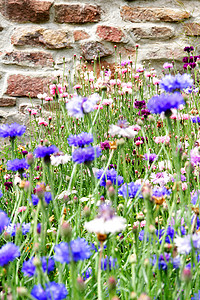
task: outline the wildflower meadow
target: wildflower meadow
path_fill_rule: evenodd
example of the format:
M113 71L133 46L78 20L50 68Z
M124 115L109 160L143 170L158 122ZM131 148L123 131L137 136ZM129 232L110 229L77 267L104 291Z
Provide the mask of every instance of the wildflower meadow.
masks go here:
M122 61L115 47L116 57L115 67L111 70L101 66L97 56L93 61L93 71L89 70L82 58L74 57L74 70L54 78L48 88L48 93L38 95L42 105L36 109L31 99L28 110L29 120L28 124L4 124L0 126L1 151L0 180L0 299L22 299L59 300L64 299L83 300L126 299L153 300L177 300L200 299L200 223L199 214L200 192L199 78L200 59L192 45L184 48L183 68L178 71L175 63L164 62L162 75L149 65L138 65L136 60L129 59ZM136 53L141 50L136 46Z

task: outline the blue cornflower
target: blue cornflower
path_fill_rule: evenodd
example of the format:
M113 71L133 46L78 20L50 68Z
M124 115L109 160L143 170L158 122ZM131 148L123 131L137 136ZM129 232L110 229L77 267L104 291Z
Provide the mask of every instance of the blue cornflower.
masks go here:
M22 223L22 225L19 224L21 223L16 223L18 224L10 224L6 229L6 233L7 233L12 236L12 237L16 235L16 230L20 229L21 227L22 234L25 235L29 232L31 227L31 223Z
M171 190L164 187L155 187L157 188L153 188L152 193L152 198L153 196L156 197L170 196L171 192Z
M35 149L34 152L35 157L39 158L43 158L44 157L49 156L54 153L59 152L59 149L54 145L52 145L48 147L44 146L40 146Z
M124 198L133 198L137 195L139 198L143 198L143 197L140 190L141 190L141 185L139 184L135 184L134 182L130 182L130 184L129 182L127 186L127 183L123 184L118 190L118 195L123 197Z
M54 259L62 263L70 263L70 262L73 258L73 261L78 262L76 261L88 259L91 255L90 249L91 251L91 249L89 245L85 239L83 238L79 238L75 240L72 240L70 243L70 249L68 243L62 242L59 244L55 246L55 252Z
M96 94L93 95L89 97L91 98L89 98L78 96L75 97L66 104L66 107L68 111L68 115L77 118L83 118L85 114L87 114L93 111L94 109L94 107L99 100L99 96Z
M44 199L47 204L51 203L49 202L52 201L52 196L51 192L45 192L44 195Z
M20 173L23 173L24 171L24 169L28 169L30 166L26 161L26 160L24 157L23 159L19 159L9 160L7 163L7 168L8 170L17 171Z
M31 296L39 300L58 300L65 299L68 294L67 290L64 284L59 284L55 282L50 282L45 284L45 289L43 288L41 284L37 285L34 286L31 292Z
M154 161L157 157L158 156L154 153L150 154L144 154L144 158L147 162L148 160L150 164L154 162Z
M80 147L85 147L83 146L88 145L93 142L93 135L91 133L83 132L81 134L75 135L70 135L67 139L70 147L71 146Z
M197 294L196 292L194 295L195 296L190 299L192 300L200 300L200 289Z
M10 125L6 124L3 124L0 128L0 137L6 138L7 137L11 137L9 138L13 139L17 136L21 136L25 133L26 129L26 126L17 124L18 123L14 123Z
M10 221L10 220L5 212L1 211L0 212L0 235L3 230L4 230L5 226L9 226L8 225Z
M200 190L196 191L193 195L192 197L191 195L191 202L193 205L197 205L196 204L198 200L199 198L200 200Z
M81 276L82 276L83 280L85 280L89 278L91 275L92 277L92 268L90 267L84 272L83 272Z
M111 270L116 268L117 266L117 259L116 259L112 257L105 257L107 258L102 258L101 261L101 269L106 271L107 270L109 269L111 272Z
M173 94L164 94L156 95L150 99L147 105L147 106L151 113L157 114L161 114L163 112L168 113L171 109L176 108L178 109L181 104L185 104L183 97L180 93L177 92Z
M0 199L3 195L3 193L0 189Z
M37 195L33 194L31 195L32 203L33 205L37 205L39 201L39 197L38 199Z
M194 116L189 119L194 123L200 123L200 117L198 116Z
M109 181L113 182L111 183L116 185L118 182L118 186L120 186L123 182L124 181L122 176L118 176L116 170L113 168L109 170L106 170L106 172L102 178L100 182L100 186L104 186L105 188L106 184L106 181L111 180ZM97 171L95 174L96 178L99 179L100 179L103 173L104 173L104 169L102 168L98 170Z
M75 163L79 164L83 163L87 163L86 164L92 161L96 158L98 158L101 154L101 150L98 146L92 147L93 146L89 146L85 148L78 148L73 151L72 155L72 159Z
M20 254L19 247L12 243L8 243L1 247L0 252L0 266L2 266L2 267L6 265L10 262L14 260L16 258L20 256Z
M33 262L34 262L34 258L29 259L29 260L24 262L22 268L22 272L23 272L25 276L29 276L30 277L35 275L36 269L36 268ZM53 258L41 257L41 261L42 267L43 272L45 272L49 273L54 270L55 264Z
M157 259L158 259L158 265L159 269L166 270L167 270L169 262L170 263L172 263L174 269L175 267L175 269L179 268L181 261L180 262L180 258L181 257L177 256L174 258L171 257L171 253L164 253L164 256L162 253L159 257L159 258L155 255L153 255L152 263L153 267L156 263Z
M159 86L167 92L172 93L170 92L180 91L187 88L192 86L193 84L193 80L189 74L185 73L183 74L178 74L174 76L173 76L170 74L167 75L163 78L162 79Z

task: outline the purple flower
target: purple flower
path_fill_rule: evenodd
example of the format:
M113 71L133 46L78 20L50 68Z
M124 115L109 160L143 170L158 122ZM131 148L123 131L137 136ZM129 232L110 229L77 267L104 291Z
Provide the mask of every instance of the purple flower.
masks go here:
M44 146L40 146L34 150L34 154L37 158L41 158L50 157L50 155L54 153L59 152L59 149L54 145L52 145L48 147Z
M5 212L1 211L0 212L0 235L3 230L4 230L5 226L9 226L8 225L10 221L10 220Z
M86 271L81 274L83 275L81 275L84 281L89 278L92 274L92 269L90 266Z
M171 192L172 191L164 187L160 187L158 188L154 188L152 191L152 196L157 197L170 196Z
M92 161L96 158L98 158L101 154L101 149L97 146L95 147L89 146L85 148L78 148L73 151L72 156L72 160L76 163L80 164L82 163L86 163L86 164Z
M192 300L200 300L200 289L197 294L196 292L194 295L195 296L190 299Z
M33 205L37 205L39 201L39 197L38 199L37 195L33 194L31 196L32 199L32 203Z
M148 160L150 164L154 162L154 161L157 157L158 156L154 153L150 154L144 154L144 157L147 162Z
M113 182L111 183L116 185L118 182L118 186L120 186L123 182L123 178L122 176L118 176L116 170L113 168L109 170L106 170L106 172L102 178L100 184L100 186L104 186L105 188L106 184L106 181L111 180L109 181ZM104 173L104 169L103 168L98 170L97 171L95 175L97 179L100 179L103 173Z
M52 201L52 196L51 192L45 192L44 195L44 199L47 204L51 203L49 202Z
M91 133L83 132L81 134L75 135L70 135L67 139L70 147L71 146L80 147L85 147L83 146L88 145L93 142L93 135Z
M36 299L41 300L58 300L65 299L68 294L67 290L64 284L59 284L55 282L50 282L45 284L45 289L43 288L41 284L37 285L34 286L31 292L31 296Z
M22 225L19 223L15 224L10 224L6 229L6 233L7 233L12 236L12 237L16 235L16 231L20 229L21 227L22 234L25 235L29 232L31 227L31 223L22 223Z
M84 97L78 96L75 97L66 104L66 107L68 111L68 115L77 118L83 118L85 114L87 114L93 111L94 109L94 107L99 99L99 96L96 94L94 94L88 98Z
M141 109L146 108L146 104L145 100L141 100L141 101L136 100L134 103L134 107L137 109Z
M20 173L23 173L24 171L24 169L28 169L30 166L26 161L24 157L23 159L19 159L9 160L7 163L7 168L8 170L17 171Z
M22 272L23 272L25 276L30 276L28 277L34 276L36 272L36 268L34 264L34 258L32 258L24 262L22 268ZM41 257L41 263L43 272L45 272L49 273L54 270L55 264L53 258Z
M194 123L200 123L200 117L198 116L194 116L189 119Z
M200 200L200 190L199 190L195 192L191 198L191 202L193 205L197 205L196 204L198 200L199 198Z
M105 142L101 142L100 145L101 149L104 150L110 149L110 146L109 141L103 141Z
M171 92L180 91L189 87L193 85L193 80L189 74L185 73L183 75L179 74L173 76L170 74L167 75L163 78L162 79L160 83L160 87L165 90L165 91L170 93Z
M85 239L83 238L79 238L75 240L72 240L70 243L70 249L68 243L62 242L60 244L56 245L54 249L55 253L54 258L55 260L60 262L61 263L70 263L70 262L73 258L73 261L78 262L76 261L88 259L91 255L90 249L91 251L91 249L89 245Z
M108 270L110 270L111 272L111 270L116 268L117 266L117 259L115 259L112 257L105 257L107 258L102 258L101 261L101 269L105 271Z
M194 49L194 47L192 46L186 46L184 49L184 51L189 53L193 51Z
M196 234L190 235L189 235L182 237L177 236L174 241L177 247L177 249L178 253L182 254L186 254L186 255L190 253L193 247L196 250L200 250L200 235Z
M7 137L11 137L9 138L13 139L17 136L21 136L25 133L26 129L26 126L17 124L18 123L14 123L10 125L6 124L3 124L0 128L0 137L6 138Z
M121 196L126 199L127 198L132 198L136 197L136 194L139 198L143 198L143 197L140 190L141 189L141 185L139 184L135 184L134 182L130 182L130 184L129 182L127 186L127 183L123 184L118 190L118 195Z
M174 269L175 267L175 269L179 268L179 267L181 263L180 258L179 256L173 257L175 258L171 257L171 253L164 253L164 255L162 254L158 257L155 255L153 255L152 265L155 265L158 259L158 268L163 270L167 270L169 262L170 263L172 263Z
M157 95L151 98L149 101L147 106L151 113L157 114L161 114L163 112L167 113L169 111L173 108L177 108L178 109L181 104L185 104L184 100L181 94L177 92L173 94L165 94Z
M19 247L12 243L8 243L1 247L0 252L0 266L2 267L6 265L10 262L14 260L16 258L20 256L20 254Z

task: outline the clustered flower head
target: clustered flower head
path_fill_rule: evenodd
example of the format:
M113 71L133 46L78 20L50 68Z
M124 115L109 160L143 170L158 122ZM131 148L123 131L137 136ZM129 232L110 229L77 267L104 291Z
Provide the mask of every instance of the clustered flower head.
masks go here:
M40 198L43 198L44 195L44 200L46 204L49 204L51 200L52 202L52 196L51 192L44 191L47 189L44 188L43 190L43 186L42 188L41 185L37 185L36 188L37 195L38 193L37 189L40 189L40 186L41 188L41 191L39 191L39 195L38 196L34 194L31 195L32 203L33 205L37 205L39 202Z
M7 163L7 169L13 171L18 171L19 173L23 173L24 171L24 169L28 169L30 166L27 162L25 158L21 159L19 159L9 160Z
M22 272L23 272L25 276L29 276L30 277L35 275L36 273L36 267L34 263L34 259L36 258L32 258L24 262L22 268ZM45 272L49 273L54 270L55 266L55 262L54 262L53 258L42 257L40 258L41 264L41 265L43 272Z
M10 242L4 245L0 248L0 266L2 267L6 265L10 262L14 260L18 257L20 256L20 254L19 247L14 244Z
M93 135L91 133L83 132L81 134L75 135L70 135L67 139L70 147L71 146L80 147L85 147L83 146L88 145L92 143L93 143Z
M21 230L22 234L25 235L29 232L31 227L31 223L27 223L23 222L22 224L18 223L16 224L12 224L12 223L7 226L5 230L7 234L8 234L13 237L14 236L16 235L17 230Z
M151 113L156 114L161 114L163 111L167 116L169 112L171 115L171 109L175 108L178 109L181 104L184 105L185 103L183 97L180 93L176 92L173 94L163 94L157 95L151 98L149 101L147 106Z
M80 119L78 118L83 118L85 114L87 114L93 111L96 104L99 100L99 96L98 94L94 94L87 98L87 97L76 96L69 101L66 105L66 107L68 111L68 115Z
M26 126L15 123L14 123L10 125L6 124L3 124L0 128L0 137L7 138L5 137L10 137L12 139L16 138L16 136L21 136L25 133L26 129Z
M51 164L51 165L56 166L62 165L68 163L70 160L71 162L71 156L67 154L63 154L62 152L57 152L59 153L55 153L55 154L50 156Z
M48 165L51 163L50 155L55 153L59 152L59 149L54 145L50 145L52 146L41 146L37 147L34 151L34 154L36 158L42 158L44 159L44 163Z
M0 211L0 235L1 233L5 228L9 224L10 220L7 215L4 211Z
M97 179L101 179L100 184L100 186L106 186L106 182L110 180L112 184L118 184L119 187L123 182L124 181L122 176L118 176L116 170L113 168L109 169L111 170L106 170L105 174L103 176L104 170L104 168L101 168L95 172L95 175Z
M45 284L45 289L43 288L41 284L37 285L34 286L31 292L31 296L35 299L42 300L60 300L65 299L68 294L67 290L64 284L60 284L55 282L50 282Z
M91 144L93 141L93 135L89 133L85 132L80 133L82 134L76 135L70 135L68 138L68 142L70 146L72 146L79 147L75 149L72 154L72 159L75 163L82 164L80 163L90 164L94 159L99 157L101 154L101 150L99 146L92 146ZM88 145L87 146L87 147L84 146Z
M193 80L189 74L185 73L183 75L179 74L172 76L171 74L167 75L163 78L162 79L160 83L160 87L167 92L172 93L170 92L181 91L193 85Z
M84 260L90 258L91 254L91 249L89 245L85 239L83 238L79 238L75 240L72 240L69 244L64 242L59 243L61 244L56 245L54 249L55 253L54 258L55 260L60 262L61 263L69 263L73 260L75 262L79 262L77 261Z
M119 137L123 137L132 138L139 133L134 129L134 126L129 126L129 123L125 120L119 120L117 124L118 125L111 124L113 125L110 125L108 133L113 137L117 135Z
M93 232L97 234L102 234L102 235L111 233L115 233L123 231L126 227L126 221L127 220L122 217L116 215L113 208L108 204L103 204L99 206L99 212L96 218L90 221L91 222L86 222L84 226L86 230L90 231L88 232Z
M174 241L176 245L178 253L182 254L186 254L186 255L190 253L194 247L195 250L200 250L200 235L196 233L192 235L187 235L183 237L177 236Z
M133 198L137 196L140 198L144 198L143 197L141 193L141 185L133 182L129 182L131 183L126 184L128 183L123 184L118 190L118 195L123 197L125 199L129 198Z

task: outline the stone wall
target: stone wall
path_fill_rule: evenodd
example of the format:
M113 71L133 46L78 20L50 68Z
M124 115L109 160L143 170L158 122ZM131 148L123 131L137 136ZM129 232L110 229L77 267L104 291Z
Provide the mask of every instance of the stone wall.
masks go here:
M186 1L166 0L134 0L130 1L120 0L85 0L81 1L63 0L0 0L0 120L10 122L25 117L25 103L30 102L29 95L33 102L37 103L37 94L46 91L48 82L56 70L63 70L63 56L66 62L66 69L73 69L73 55L81 56L86 60L91 61L95 55L100 55L105 64L109 62L114 62L114 44L124 58L135 56L135 45L139 44L138 62L151 62L153 66L161 65L167 61L181 62L183 55L183 47L189 44L198 46L200 31L200 1L190 0Z

